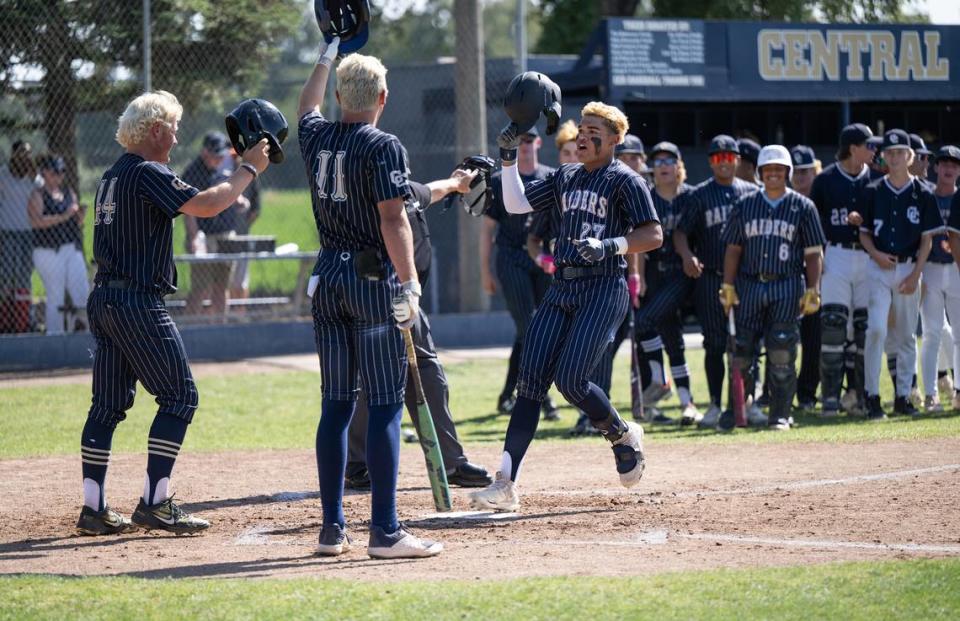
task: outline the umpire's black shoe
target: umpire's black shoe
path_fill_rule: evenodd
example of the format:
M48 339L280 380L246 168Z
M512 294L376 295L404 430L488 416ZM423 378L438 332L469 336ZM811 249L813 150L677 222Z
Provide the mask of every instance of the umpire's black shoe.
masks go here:
M866 419L869 421L876 421L885 420L887 417L881 405L880 397L878 396L867 395L865 400L866 414Z
M447 478L449 484L464 487L487 487L493 483L493 479L484 467L466 462L456 467L453 471L448 473Z
M498 397L497 404L497 412L501 414L510 414L514 407L516 400L511 394L502 394Z
M147 530L164 530L177 534L194 534L210 528L210 522L186 513L173 501L173 495L166 500L153 505L146 505L142 498L132 516L132 523Z
M897 396L895 400L894 411L897 414L915 417L920 415L920 413L908 397Z
M122 534L136 531L137 527L133 525L129 519L107 507L100 511L96 511L85 505L82 510L76 526L78 534L94 536L99 535Z
M366 491L371 489L371 483L368 469L365 464L359 463L348 463L345 473L345 488L360 491Z
M717 425L717 431L726 433L727 432L731 432L735 427L735 416L732 409L727 409L722 412Z

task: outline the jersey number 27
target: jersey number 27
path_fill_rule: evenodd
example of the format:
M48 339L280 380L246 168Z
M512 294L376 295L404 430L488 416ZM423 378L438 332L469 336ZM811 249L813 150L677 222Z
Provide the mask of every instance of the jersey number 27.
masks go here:
M330 151L324 150L319 152L318 156L319 162L317 173L315 179L316 189L318 198L323 199L330 198L334 201L341 202L347 199L345 188L343 169L343 162L346 155L345 151L337 151L334 158L333 190L332 194L328 194L328 170L330 159L335 155Z

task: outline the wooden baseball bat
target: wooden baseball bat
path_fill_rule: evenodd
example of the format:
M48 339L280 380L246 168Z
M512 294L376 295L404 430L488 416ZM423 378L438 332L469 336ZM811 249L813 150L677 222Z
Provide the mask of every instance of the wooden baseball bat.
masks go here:
M429 407L426 402L419 372L412 334L410 329L402 329L407 355L409 370L414 384L417 406L417 419L414 426L417 432L420 445L423 451L435 507L438 512L447 512L452 510L451 497L445 469L437 435Z

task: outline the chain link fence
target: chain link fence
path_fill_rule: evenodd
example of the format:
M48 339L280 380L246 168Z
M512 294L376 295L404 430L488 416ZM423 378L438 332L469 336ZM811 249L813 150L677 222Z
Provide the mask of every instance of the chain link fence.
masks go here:
M246 97L262 97L275 103L294 125L297 96L314 63L319 36L312 15L312 0L238 0L228 3L197 3L184 0L121 0L83 1L9 0L4 3L4 27L0 32L0 333L69 332L87 328L83 310L93 276L93 201L100 175L123 152L114 139L116 120L128 101L144 90L144 4L150 4L151 86L176 93L185 109L170 167L199 186L229 172L233 159L221 149L204 149L205 138L223 129L223 115ZM168 307L181 323L216 323L309 317L309 300L302 294L318 245L303 166L292 130L285 163L269 168L256 191L215 221L175 220L174 254L178 273L178 291L167 299ZM380 127L398 136L408 149L415 180L426 181L447 176L463 155L455 152L454 59L396 66L387 59L390 99ZM430 312L458 310L449 285L457 270L457 228L454 216L435 206L428 214L436 257L424 305ZM497 103L516 70L513 58L487 60L488 151L505 119ZM331 104L324 112L336 116L331 87Z

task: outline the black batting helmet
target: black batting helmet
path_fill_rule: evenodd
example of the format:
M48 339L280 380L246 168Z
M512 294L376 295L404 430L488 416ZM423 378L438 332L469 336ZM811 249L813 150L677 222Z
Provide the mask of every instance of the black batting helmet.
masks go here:
M262 99L247 99L240 103L225 119L227 133L235 150L240 154L264 138L268 139L270 161L274 163L283 162L284 156L282 145L288 134L288 124L283 114L271 103Z
M314 0L314 11L320 29L327 43L331 42L334 37L340 37L339 54L345 54L357 51L364 46L368 39L368 25L370 17L369 4L367 0Z
M547 76L541 73L529 71L518 75L509 83L504 99L504 106L507 116L516 124L519 135L525 133L535 126L542 111L547 120L546 134L554 134L558 126L561 114L561 92L558 86Z

